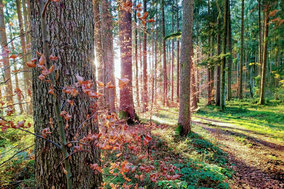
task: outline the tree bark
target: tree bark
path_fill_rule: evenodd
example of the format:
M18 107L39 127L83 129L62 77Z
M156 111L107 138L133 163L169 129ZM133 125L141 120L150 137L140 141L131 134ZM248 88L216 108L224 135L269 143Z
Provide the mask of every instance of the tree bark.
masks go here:
M0 0L0 40L2 49L2 53L4 69L4 81L6 85L5 89L5 93L6 99L8 106L14 107L13 106L14 102L13 101L13 88L12 84L11 71L9 61L9 54L7 40L6 30L5 26L4 7L3 2L4 1Z
M31 1L31 19L32 41L32 51L35 58L36 56L36 51L43 52L46 58L46 67L49 68L55 64L55 70L52 74L56 96L49 94L50 83L42 81L38 78L41 73L38 69L33 69L33 91L34 123L35 133L40 134L44 128L50 128L52 134L47 137L52 141L60 142L62 146L62 150L50 143L37 137L35 140L35 174L36 188L61 188L78 188L99 188L102 176L94 174L90 168L90 164L96 163L100 164L100 153L98 148L94 147L86 147L91 153L82 152L76 153L68 157L72 148L67 148L67 143L77 139L90 133L97 133L98 129L94 119L89 120L86 126L78 131L78 127L85 121L90 114L93 114L93 109L88 105L92 105L96 102L81 91L76 97L73 97L74 105L72 106L65 102L71 97L62 92L62 88L67 86L74 85L77 81L76 74L83 76L85 80L93 80L92 66L94 58L94 27L93 6L91 1L79 0L61 0L60 3L51 2L47 8L46 14L42 14L44 7L46 1ZM68 128L62 128L63 120L59 118L60 109L67 111L72 117L68 122ZM57 56L58 60L52 62L48 59L49 55ZM54 120L53 127L49 125L50 119ZM67 172L67 177L65 174L64 167Z
M104 31L102 34L102 46L103 56L104 62L105 84L111 82L111 84L115 85L114 68L114 59L113 38L113 34L112 32L113 28L113 24L112 17L110 9L110 2L107 0L102 0L101 4L102 6L102 31ZM116 93L115 88L110 88L106 87L105 92L106 103L107 109L111 112L115 112L116 110L115 101L116 103Z
M171 66L172 64L171 73L172 81L171 81L172 86L171 89L172 87L171 94L171 100L173 103L174 95L174 51L175 45L174 47L175 42L174 44L174 39L172 39L172 41L171 48L172 46L171 53ZM175 30L174 27L174 5L172 5L172 32L173 34Z
M190 99L190 79L191 71L193 46L192 41L193 16L194 2L193 0L184 0L183 3L183 22L182 33L181 56L181 68L180 85L181 83L180 92L180 99L179 116L178 123L181 130L181 135L186 136L191 130L191 122Z
M122 117L126 119L127 119L128 123L132 123L136 120L136 116L134 107L132 89L132 16L130 11L127 11L120 7L119 14L119 37L120 41L121 63L121 77L124 78L128 79L129 81L126 86L121 89L120 92L120 112ZM128 0L124 0L121 2L125 2Z
M180 76L180 41L178 37L177 42L177 102L179 102L179 92L180 84L179 86L180 82L179 80ZM176 25L177 29L177 33L179 30L179 13L178 0L177 0L176 4L177 8L176 14L177 26Z
M227 85L227 100L230 101L231 99L231 87L232 79L231 81L232 73L232 66L233 62L232 51L232 36L231 21L230 0L229 0L228 5L227 13L228 17L227 16L228 22L228 27L227 40L228 50L230 54L228 58L228 65L227 63L228 69Z
M134 10L135 30L135 34L134 32L135 38L135 51L134 49L135 53L135 66L136 70L135 74L136 90L136 98L137 108L141 107L140 106L139 89L139 74L138 57L138 28L137 30L138 25L137 14L137 9ZM135 6L137 6L138 5L137 0L135 0Z

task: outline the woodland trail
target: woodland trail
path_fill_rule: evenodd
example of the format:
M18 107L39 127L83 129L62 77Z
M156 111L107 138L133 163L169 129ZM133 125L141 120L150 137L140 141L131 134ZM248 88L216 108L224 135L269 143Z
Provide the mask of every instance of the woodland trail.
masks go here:
M261 134L253 131L242 128L241 126L212 119L196 116L198 120L192 122L208 131L216 140L220 144L220 148L229 154L229 160L231 167L236 173L233 179L235 183L231 188L259 189L270 188L277 189L284 188L284 144L274 140L270 136Z

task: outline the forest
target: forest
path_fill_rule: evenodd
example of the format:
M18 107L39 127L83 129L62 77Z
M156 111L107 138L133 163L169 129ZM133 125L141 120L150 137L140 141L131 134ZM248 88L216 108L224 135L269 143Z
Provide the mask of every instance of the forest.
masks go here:
M284 189L284 0L0 0L0 189L153 189L196 189L236 189Z

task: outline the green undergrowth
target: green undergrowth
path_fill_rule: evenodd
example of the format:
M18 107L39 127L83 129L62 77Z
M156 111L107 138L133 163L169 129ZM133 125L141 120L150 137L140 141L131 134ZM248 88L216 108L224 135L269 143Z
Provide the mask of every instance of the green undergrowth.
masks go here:
M199 116L211 119L218 120L234 124L243 129L249 130L251 134L252 133L272 138L280 142L284 142L284 104L281 104L280 101L271 101L264 105L257 105L257 100L250 99L246 99L242 100L232 100L227 102L225 111L222 112L218 107L214 106L209 106L201 105L201 109L194 115Z
M0 131L0 186L5 187L11 188L15 188L30 187L34 185L34 154L33 149L34 139L33 135L28 134L22 131L13 129L7 129L4 133ZM19 121L26 120L26 124L27 122L33 123L33 120L31 116L27 116L21 115L22 116L4 117L8 120L13 120L15 124ZM33 127L27 130L33 131Z

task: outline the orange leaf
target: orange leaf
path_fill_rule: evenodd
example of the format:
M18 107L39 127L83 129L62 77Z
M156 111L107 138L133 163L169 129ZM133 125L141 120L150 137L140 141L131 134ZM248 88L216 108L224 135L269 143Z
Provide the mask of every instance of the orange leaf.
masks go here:
M99 81L97 81L98 86L100 87L104 87L104 83Z
M10 57L10 58L15 59L18 57L16 54L12 54Z
M36 66L36 64L32 62L26 62L26 65L31 68L35 68Z
M49 73L52 73L54 71L55 67L53 64L49 69Z
M40 66L41 65L44 65L46 63L46 59L44 55L41 55L41 57L39 61Z
M59 60L58 59L58 57L56 56L50 55L49 59L53 61Z
M77 74L76 77L76 78L80 84L82 84L84 80L85 79Z

